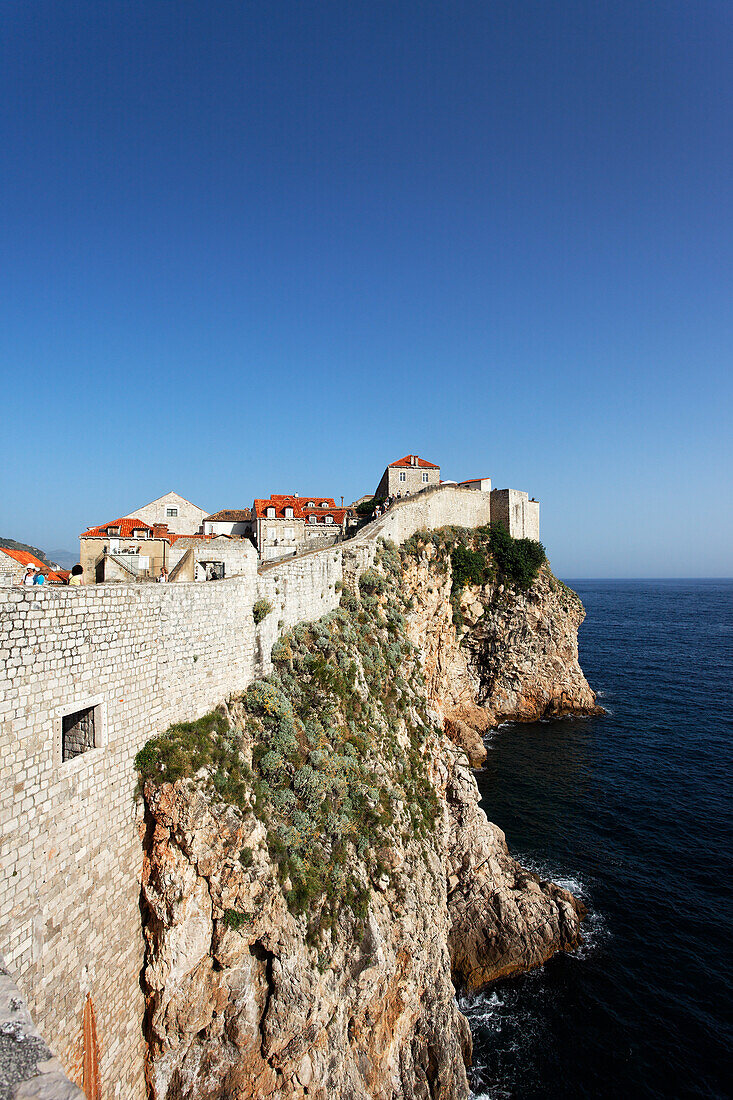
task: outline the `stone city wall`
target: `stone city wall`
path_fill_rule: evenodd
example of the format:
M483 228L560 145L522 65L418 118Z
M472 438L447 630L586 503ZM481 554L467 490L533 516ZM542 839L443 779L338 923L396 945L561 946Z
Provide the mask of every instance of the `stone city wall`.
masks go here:
M271 646L281 631L300 621L317 618L339 605L341 584L356 585L360 572L373 561L379 537L401 542L418 530L450 524L473 526L489 522L489 494L445 486L399 503L350 541L257 569L253 558L247 575L215 582L0 590L0 665L6 672L0 691L0 939L8 970L17 982L44 1037L73 1081L82 1082L83 1022L93 1010L104 1100L143 1100L143 1003L139 980L143 957L139 904L141 853L134 756L144 742L176 721L195 719L269 669ZM94 706L96 747L64 762L61 750L63 716ZM273 609L256 628L252 608L257 599L267 599Z
M100 1070L105 1096L131 1100L144 1096L142 1019L143 1005L139 982L142 959L138 877L141 859L133 757L146 740L173 722L201 716L233 691L243 689L254 675L255 631L252 612L257 576L203 584L177 585L127 585L3 590L0 600L0 662L7 676L0 698L0 938L8 970L19 984L37 1024L73 1080L81 1081L83 1011L87 994L92 997L98 1025ZM95 706L98 746L64 763L61 759L61 726L64 713Z

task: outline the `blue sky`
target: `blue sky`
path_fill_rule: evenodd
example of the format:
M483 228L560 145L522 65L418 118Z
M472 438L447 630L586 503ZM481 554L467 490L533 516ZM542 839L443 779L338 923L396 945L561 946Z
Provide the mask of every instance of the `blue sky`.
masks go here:
M723 576L732 574L733 218L733 6L728 2L485 0L479 2L282 0L5 2L0 55L0 359L3 375L0 534L49 548L76 547L79 530L127 512L172 488L208 509L248 506L255 495L295 491L353 498L374 488L386 462L411 451L441 464L444 477L491 476L496 487L524 488L542 501L542 535L557 573L566 576Z

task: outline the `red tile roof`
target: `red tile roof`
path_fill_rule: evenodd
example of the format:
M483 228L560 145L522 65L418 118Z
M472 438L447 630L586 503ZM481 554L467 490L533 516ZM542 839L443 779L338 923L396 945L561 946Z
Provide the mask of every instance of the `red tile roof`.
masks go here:
M389 464L389 467L408 467L413 466L412 459L415 458L416 460L415 466L419 468L441 469L438 465L432 463L413 455L408 455L400 459Z
M107 537L109 527L119 528L118 537L127 538L133 537L133 531L144 530L154 532L154 527L137 518L127 518L123 517L109 522L101 526L93 527L82 533L79 537ZM165 533L160 534L156 537L168 538L167 525L156 525L158 529L165 528Z
M255 499L253 506L253 512L255 517L260 519L267 518L267 507L275 508L275 518L280 519L290 518L297 519L306 519L311 515L315 515L320 522L324 522L327 515L331 515L335 523L342 523L347 509L336 506L334 499L323 496L300 496L272 494L270 499ZM293 517L285 517L285 507L293 508ZM309 501L314 501L314 507L307 507ZM324 508L319 506L325 504Z

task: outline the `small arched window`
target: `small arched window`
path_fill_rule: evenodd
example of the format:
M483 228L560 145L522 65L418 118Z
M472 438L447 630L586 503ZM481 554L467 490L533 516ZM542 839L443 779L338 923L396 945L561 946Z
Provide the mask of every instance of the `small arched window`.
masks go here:
M328 507L328 502L326 501L322 501L321 503L321 507L324 508Z
M314 503L313 501L309 501L307 505L307 507L311 508L314 507Z
M271 519L276 517L275 516L275 508L273 507L268 507L266 511L266 516Z

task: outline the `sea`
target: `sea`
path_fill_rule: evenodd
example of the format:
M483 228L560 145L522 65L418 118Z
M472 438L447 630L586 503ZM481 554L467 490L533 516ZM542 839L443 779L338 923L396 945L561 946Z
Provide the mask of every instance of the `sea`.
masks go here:
M490 734L487 765L477 776L486 815L505 831L510 850L524 865L573 891L589 907L581 946L572 954L556 956L540 969L496 984L488 992L458 1000L471 1022L474 1039L473 1091L482 1100L519 1097L605 1098L733 1097L732 1019L733 939L733 580L567 580L583 600L588 615L579 633L580 663L607 714L602 717L504 725Z

